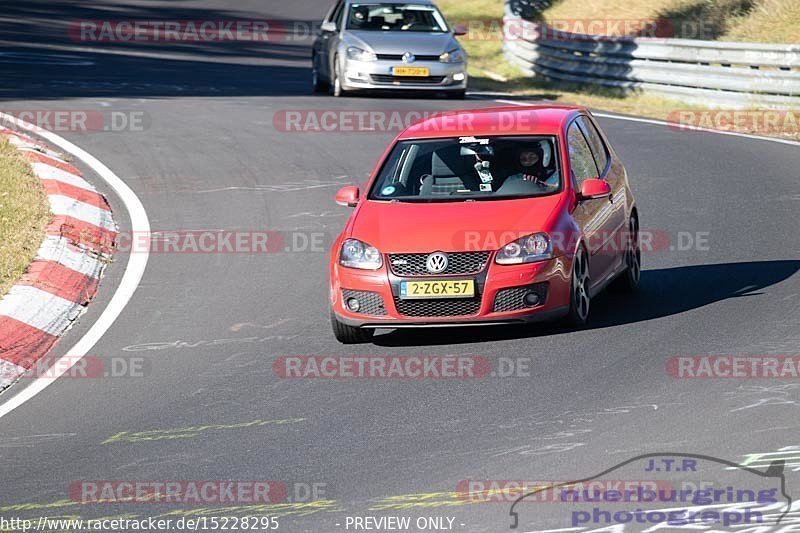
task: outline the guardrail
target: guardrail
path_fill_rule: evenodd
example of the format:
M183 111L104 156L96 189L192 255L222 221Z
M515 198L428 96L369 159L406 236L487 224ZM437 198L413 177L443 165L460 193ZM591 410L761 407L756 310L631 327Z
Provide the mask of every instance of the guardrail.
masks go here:
M657 38L593 36L560 31L524 19L513 12L507 0L503 49L506 58L532 76L537 75L557 81L657 93L687 102L717 107L747 108L752 107L785 108L800 107L800 45L781 45Z

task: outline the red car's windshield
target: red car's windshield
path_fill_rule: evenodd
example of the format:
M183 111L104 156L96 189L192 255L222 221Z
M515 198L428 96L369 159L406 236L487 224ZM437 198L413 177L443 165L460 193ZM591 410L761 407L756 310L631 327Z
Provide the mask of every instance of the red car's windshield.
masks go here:
M549 136L530 137L466 137L428 140L412 140L399 142L388 157L369 194L369 199L434 202L532 197L552 194L561 190L561 181L555 139Z

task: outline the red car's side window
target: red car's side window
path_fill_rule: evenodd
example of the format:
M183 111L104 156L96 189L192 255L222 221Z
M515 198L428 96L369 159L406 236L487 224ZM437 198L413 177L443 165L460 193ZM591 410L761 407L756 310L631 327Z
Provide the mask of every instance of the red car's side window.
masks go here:
M587 140L590 147L596 163L601 175L605 173L609 163L609 156L608 151L600 135L592 121L586 117L580 116L577 120Z
M584 180L591 178L597 178L600 174L596 164L590 147L586 139L576 123L574 121L569 127L567 134L568 140L568 147L571 170L575 180L575 186L579 190Z

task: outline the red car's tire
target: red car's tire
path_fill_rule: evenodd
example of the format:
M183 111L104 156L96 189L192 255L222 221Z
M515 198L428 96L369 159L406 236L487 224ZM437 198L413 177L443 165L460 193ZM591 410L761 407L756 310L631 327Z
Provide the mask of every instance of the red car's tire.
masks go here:
M340 343L347 344L358 344L370 342L374 334L374 329L365 329L351 326L342 323L336 318L335 314L331 311L331 322L333 331L336 338Z
M583 326L588 322L591 299L589 292L589 273L588 256L583 247L580 247L576 253L573 263L572 275L570 291L570 302L569 311L566 317L566 322L573 326Z
M631 217L629 223L629 239L627 244L625 257L626 269L616 278L612 284L612 288L618 292L634 292L639 288L641 273L641 247L638 218L635 213Z

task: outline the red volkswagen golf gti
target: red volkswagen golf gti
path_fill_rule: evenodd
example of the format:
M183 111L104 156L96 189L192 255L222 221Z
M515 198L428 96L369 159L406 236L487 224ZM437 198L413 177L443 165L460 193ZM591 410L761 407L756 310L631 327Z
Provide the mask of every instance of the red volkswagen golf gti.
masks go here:
M625 169L590 113L581 107L533 106L482 109L441 114L414 124L401 133L389 147L371 175L363 195L357 186L343 187L336 195L337 203L355 208L343 231L333 244L330 265L330 297L333 332L339 341L347 343L369 342L376 328L390 328L508 324L562 318L579 327L588 320L591 298L611 282L625 289L634 290L639 282L641 260L638 214Z

